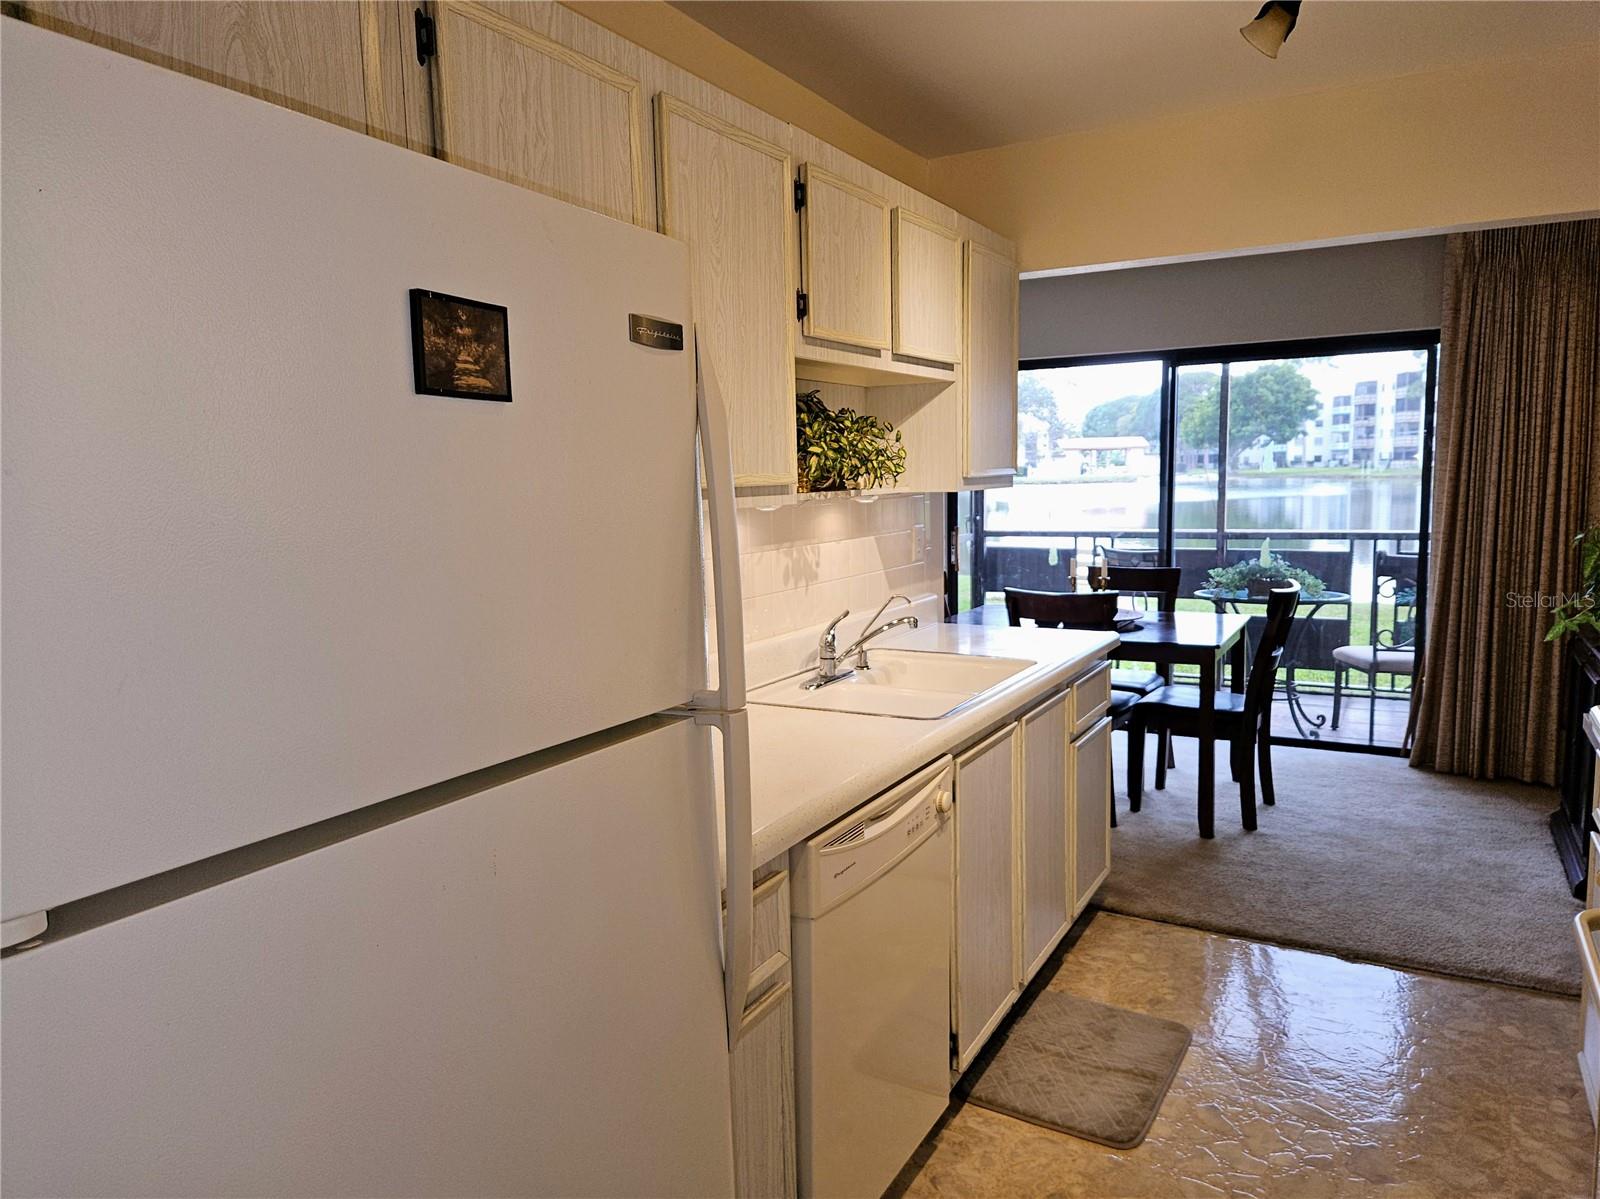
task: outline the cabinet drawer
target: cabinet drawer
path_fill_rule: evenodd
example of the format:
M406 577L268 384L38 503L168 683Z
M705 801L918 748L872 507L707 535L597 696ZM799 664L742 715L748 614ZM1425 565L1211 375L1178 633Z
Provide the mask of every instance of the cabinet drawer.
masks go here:
M1108 710L1111 696L1111 667L1109 662L1102 662L1077 680L1072 687L1072 739L1076 739L1089 730Z

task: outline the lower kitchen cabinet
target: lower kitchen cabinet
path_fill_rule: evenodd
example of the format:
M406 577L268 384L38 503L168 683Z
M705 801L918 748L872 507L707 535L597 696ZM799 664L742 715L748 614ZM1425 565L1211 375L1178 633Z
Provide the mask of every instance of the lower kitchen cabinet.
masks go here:
M1072 830L1073 888L1072 917L1081 913L1109 873L1111 857L1110 807L1112 800L1112 777L1111 718L1104 717L1070 745L1068 752L1069 781L1072 792Z
M1018 855L1021 890L1021 984L1025 986L1052 952L1070 923L1069 903L1074 891L1069 850L1068 710L1070 693L1064 692L1026 715L1019 723Z
M796 1194L794 1079L793 996L789 982L783 982L773 989L747 1011L743 1032L734 1049L732 1072L734 1129L735 1194L741 1199L786 1199Z
M1016 910L1017 880L1014 790L1018 725L1009 725L955 759L955 959L952 980L956 1070L965 1070L1020 994Z
M1107 667L1100 661L1061 691L955 759L955 933L952 978L953 1061L957 1073L965 1070L1050 956L1110 872L1111 720L1105 715Z
M791 1199L797 1193L794 1016L790 953L790 900L788 871L780 871L755 884L750 989L740 1033L732 1053L733 1144L736 1199Z

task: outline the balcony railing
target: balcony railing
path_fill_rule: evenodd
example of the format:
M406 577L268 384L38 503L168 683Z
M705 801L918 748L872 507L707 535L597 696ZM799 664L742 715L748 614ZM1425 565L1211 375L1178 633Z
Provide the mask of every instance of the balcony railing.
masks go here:
M1177 530L1174 539L1174 564L1181 569L1180 608L1209 611L1214 603L1194 593L1208 586L1208 570L1253 557L1267 539L1273 552L1321 579L1327 591L1343 597L1300 612L1306 621L1285 674L1303 696L1333 696L1336 672L1341 672L1345 699L1409 701L1413 677L1405 672L1382 673L1373 678L1333 656L1342 646L1375 651L1420 649L1421 603L1415 566L1419 547L1416 530L1269 529L1216 533L1204 530ZM1040 590L1072 590L1085 585L1090 565L1103 550L1114 565L1160 565L1160 539L1155 529L983 529L974 541L975 582L980 596L998 595L1006 586ZM1264 606L1241 601L1231 606L1256 615Z

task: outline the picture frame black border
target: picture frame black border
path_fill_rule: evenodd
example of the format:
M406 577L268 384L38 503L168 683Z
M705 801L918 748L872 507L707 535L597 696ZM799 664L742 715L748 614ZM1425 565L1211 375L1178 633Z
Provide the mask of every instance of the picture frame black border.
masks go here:
M449 398L509 403L513 400L510 353L509 314L506 306L422 288L412 288L408 291L411 323L414 389L416 394ZM507 386L504 394L491 394L433 387L427 384L422 331L422 302L425 298L464 305L498 314L504 336Z

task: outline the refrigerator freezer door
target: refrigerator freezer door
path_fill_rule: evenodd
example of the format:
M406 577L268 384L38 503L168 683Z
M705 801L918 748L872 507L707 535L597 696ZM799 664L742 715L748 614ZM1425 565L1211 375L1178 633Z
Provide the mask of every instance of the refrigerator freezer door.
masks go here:
M124 919L0 961L4 1035L3 1187L7 1194L630 1195L727 1195L733 1190L728 1061L723 1025L713 815L707 796L707 732L688 721L665 721L641 736Z
M688 701L705 680L692 352L630 341L632 313L690 326L686 247L659 235L51 32L8 21L3 43L4 415L3 749L6 787L2 918L20 916ZM507 307L511 403L416 394L408 294L418 287Z

